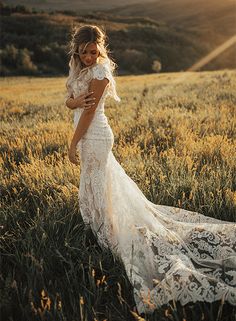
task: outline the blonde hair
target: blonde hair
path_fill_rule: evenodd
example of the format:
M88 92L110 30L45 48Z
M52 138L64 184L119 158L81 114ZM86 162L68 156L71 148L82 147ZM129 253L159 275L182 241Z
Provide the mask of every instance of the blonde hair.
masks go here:
M102 63L105 62L109 64L109 68L112 75L115 76L115 69L117 68L117 64L109 57L110 51L107 46L106 42L108 38L104 29L95 25L83 25L83 26L72 28L72 38L69 44L69 49L68 54L70 55L69 66L69 75L66 81L66 87L69 93L71 90L71 84L74 79L78 76L80 72L83 68L82 63L79 56L79 46L83 43L85 43L85 48L90 43L96 43L99 51L98 62Z

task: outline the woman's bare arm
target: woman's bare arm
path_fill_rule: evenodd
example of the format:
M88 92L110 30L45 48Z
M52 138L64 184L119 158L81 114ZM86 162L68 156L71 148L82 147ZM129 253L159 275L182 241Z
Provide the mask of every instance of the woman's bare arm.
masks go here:
M81 115L76 129L73 136L71 144L72 147L75 147L87 130L92 121L93 117L94 117L95 111L106 87L108 84L109 80L105 78L101 80L95 79L92 80L89 87L89 91L91 91L95 93L91 97L95 98L94 103L89 109L84 109Z

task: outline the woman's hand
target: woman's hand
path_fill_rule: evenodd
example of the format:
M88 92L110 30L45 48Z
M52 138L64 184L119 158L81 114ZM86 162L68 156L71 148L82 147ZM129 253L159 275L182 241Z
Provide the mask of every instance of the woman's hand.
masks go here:
M71 145L69 149L68 155L70 162L76 165L80 164L79 163L76 157L76 146L72 144Z
M88 109L94 105L96 103L94 102L96 98L94 97L88 97L95 92L91 91L91 92L82 94L80 95L76 98L74 98L74 102L75 108L83 108Z

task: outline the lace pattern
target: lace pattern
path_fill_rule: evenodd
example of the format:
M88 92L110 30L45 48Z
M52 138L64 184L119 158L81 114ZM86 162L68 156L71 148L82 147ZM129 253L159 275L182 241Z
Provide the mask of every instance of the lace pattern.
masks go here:
M109 186L106 185L107 180L111 180L111 173L107 167L107 162L111 148L113 144L113 138L105 140L98 140L82 139L79 143L79 149L81 165L80 183L79 192L79 202L81 214L85 223L90 225L94 233L98 239L101 245L107 248L116 248L116 241L114 238L115 234L113 231L114 224L112 220L112 212Z
M172 300L179 301L183 305L189 302L203 301L210 302L223 299L236 306L236 224L207 217L199 213L165 205L153 204L146 197L117 161L112 152L114 137L111 130L106 132L101 129L109 127L104 112L104 102L107 95L107 90L100 101L98 108L98 113L91 124L87 133L83 136L78 145L81 167L79 193L79 206L84 222L90 226L98 241L101 246L112 250L122 260L128 277L133 287L134 298L139 312L151 313L158 307ZM75 84L74 90L78 93L86 89L89 81L95 77L99 79L110 76L104 66L97 65L92 72L84 73Z
M106 64L105 65L101 64L96 64L93 68L92 78L95 79L101 80L105 78L107 78L110 82L111 74Z
M109 65L109 61L107 60L103 63L97 63L91 67L87 67L81 70L78 76L73 80L71 84L67 90L67 92L64 98L64 104L68 98L73 94L75 99L77 97L88 90L88 86L91 80L97 78L95 79L101 80L105 78L109 79L109 83L106 90L106 95L111 97L117 101L120 102L121 100L116 91L116 82L111 72ZM105 97L105 92L104 95Z
M105 64L95 64L94 66L81 71L78 77L72 84L73 91L74 97L76 97L83 93L88 92L89 85L92 79L98 79L100 80L106 78L109 80L109 83L105 89L96 109L95 114L91 123L88 129L82 138L97 140L101 140L114 139L114 137L106 116L104 112L104 104L106 99L110 92L110 85L113 79L113 78L108 68ZM82 108L77 108L74 112L74 128L76 128L83 110Z
M234 223L222 221L180 208L154 204L147 200L136 184L135 184L116 160L110 148L113 144L84 140L81 146L82 160L89 165L82 164L80 195L81 212L85 222L90 224L101 245L114 251L123 262L128 278L133 286L134 296L139 314L141 312L152 313L157 307L167 303L172 299L177 300L183 305L189 302L203 301L210 302L223 299L236 306L236 227ZM86 186L85 182L91 182L91 187Z

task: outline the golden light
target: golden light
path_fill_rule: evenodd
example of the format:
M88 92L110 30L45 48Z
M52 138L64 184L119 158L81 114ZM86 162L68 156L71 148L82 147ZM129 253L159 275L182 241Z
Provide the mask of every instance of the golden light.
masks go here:
M155 93L155 97L156 99L165 97L165 95L169 95L172 90L175 90L175 86L182 81L187 79L188 77L191 78L192 74L191 72L195 72L196 71L200 68L208 63L230 47L236 44L236 35L234 35L222 44L216 48L208 54L195 63L190 67L187 70L178 72L173 72L174 76L170 83L163 88L162 88Z
M227 49L233 45L236 44L236 34L219 46L197 62L188 69L185 71L193 71L197 70L208 63L212 60L214 59Z

